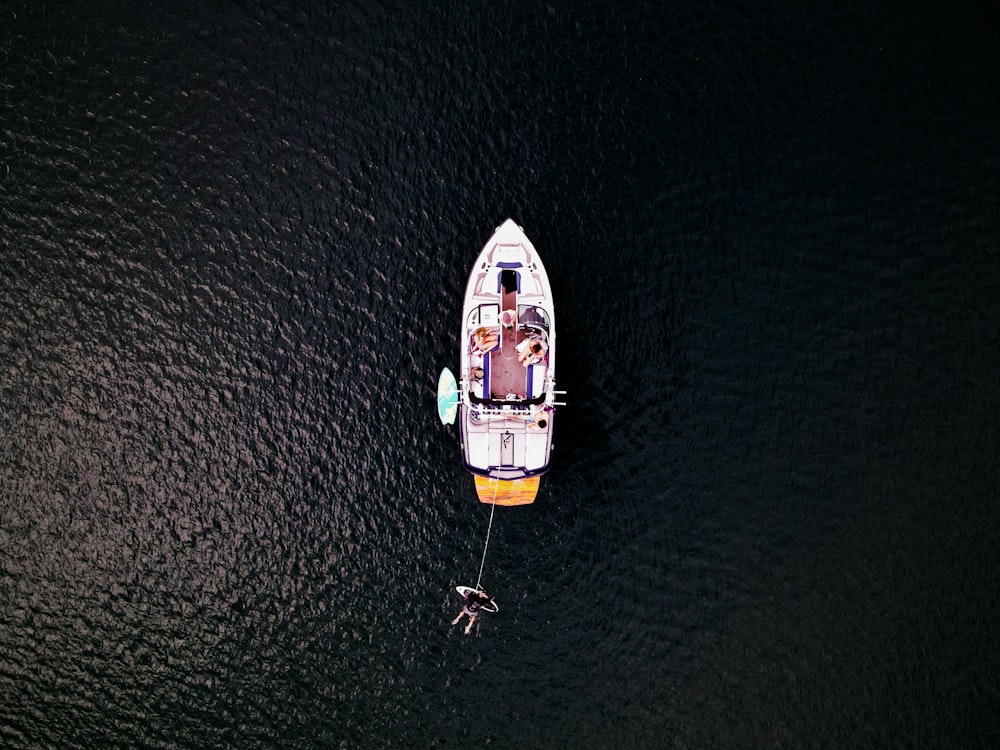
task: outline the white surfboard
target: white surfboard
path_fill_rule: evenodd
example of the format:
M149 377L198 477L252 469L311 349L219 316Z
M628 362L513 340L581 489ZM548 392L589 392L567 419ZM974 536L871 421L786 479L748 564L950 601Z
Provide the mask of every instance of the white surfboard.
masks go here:
M456 379L450 369L446 367L442 371L439 378L437 390L438 406L438 414L442 424L453 424L456 418L458 405L458 391Z

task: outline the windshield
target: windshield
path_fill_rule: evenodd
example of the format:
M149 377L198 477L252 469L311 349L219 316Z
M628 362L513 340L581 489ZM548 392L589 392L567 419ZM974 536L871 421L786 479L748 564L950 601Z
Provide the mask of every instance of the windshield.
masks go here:
M548 332L550 327L550 322L548 314L543 308L533 305L518 305L518 321L522 326L533 327Z

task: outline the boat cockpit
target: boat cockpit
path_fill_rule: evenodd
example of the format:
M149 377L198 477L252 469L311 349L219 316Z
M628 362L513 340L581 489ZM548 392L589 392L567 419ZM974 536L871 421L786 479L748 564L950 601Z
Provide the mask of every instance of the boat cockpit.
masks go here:
M518 304L502 311L499 303L479 304L470 311L466 324L466 336L469 349L469 370L464 373L469 402L485 406L528 408L544 402L544 386L548 362L548 341L550 326L550 317L544 308L530 304Z

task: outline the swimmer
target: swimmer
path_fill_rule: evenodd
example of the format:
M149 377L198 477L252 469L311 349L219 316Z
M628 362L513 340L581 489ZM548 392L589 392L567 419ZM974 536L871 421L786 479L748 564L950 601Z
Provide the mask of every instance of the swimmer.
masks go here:
M469 616L469 621L464 631L468 636L480 612L484 606L492 603L492 598L486 592L480 591L470 591L464 599L463 607L458 616L453 620L452 625L457 624L463 616Z

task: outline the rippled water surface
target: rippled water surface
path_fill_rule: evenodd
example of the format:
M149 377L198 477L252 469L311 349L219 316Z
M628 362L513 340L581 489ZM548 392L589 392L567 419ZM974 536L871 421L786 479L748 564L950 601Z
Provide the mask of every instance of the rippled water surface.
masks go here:
M921 3L899 13L866 1L828 12L738 4L432 3L205 3L167 12L116 4L20 3L0 14L0 746L8 747L457 748L995 747L997 736L1000 365L1000 151L995 42L984 19ZM455 366L461 295L471 263L494 228L510 215L523 226L549 268L559 315L561 412L554 463L533 506L497 509L482 581L502 607L467 637L449 623L460 607L453 586L475 582L489 518L461 465L456 432L436 422L434 388L441 366Z

